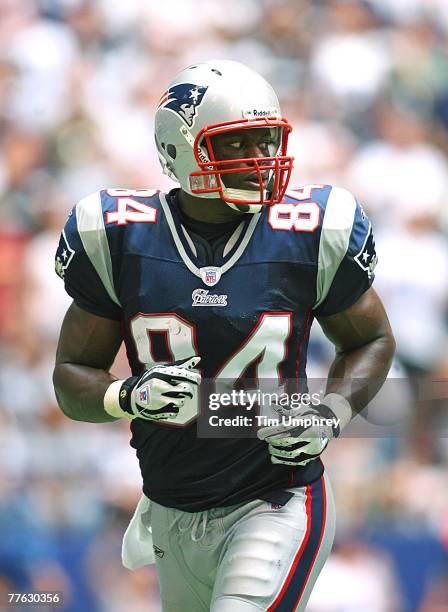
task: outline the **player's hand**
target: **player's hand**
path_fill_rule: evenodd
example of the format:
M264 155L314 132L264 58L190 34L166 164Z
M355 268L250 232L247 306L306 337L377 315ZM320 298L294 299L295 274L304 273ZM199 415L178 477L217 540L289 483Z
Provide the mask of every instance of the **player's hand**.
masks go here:
M104 404L105 410L110 414L118 418L123 417L130 419L139 418L150 421L163 420L177 416L185 404L186 399L193 397L194 387L199 385L201 378L200 373L194 369L200 361L200 357L192 357L170 364L162 364L154 366L144 372L139 376L134 376L122 381L115 381L109 388L105 395Z
M318 406L301 407L296 409L279 411L279 425L262 427L257 432L257 437L267 443L272 463L292 466L305 465L320 456L332 438L339 435L339 426L337 416L326 406L322 404ZM290 417L294 420L293 424L286 424Z

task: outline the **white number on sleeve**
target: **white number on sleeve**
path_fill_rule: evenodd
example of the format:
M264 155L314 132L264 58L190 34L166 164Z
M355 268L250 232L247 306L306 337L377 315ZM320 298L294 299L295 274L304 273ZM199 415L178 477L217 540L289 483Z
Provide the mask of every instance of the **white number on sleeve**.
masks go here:
M106 224L115 223L118 225L124 225L130 222L148 222L152 223L156 221L157 215L157 209L154 207L134 200L128 197L117 197L117 209L114 211L108 211L106 215Z
M309 202L301 202L296 204L283 202L270 207L268 221L272 229L277 230L294 230L300 232L312 232L319 226L320 210L317 203L311 201Z

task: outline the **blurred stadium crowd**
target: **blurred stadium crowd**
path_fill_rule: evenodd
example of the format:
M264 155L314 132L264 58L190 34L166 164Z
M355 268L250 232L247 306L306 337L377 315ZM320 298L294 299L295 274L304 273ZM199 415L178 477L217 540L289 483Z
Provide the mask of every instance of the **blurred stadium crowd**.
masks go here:
M278 90L285 115L294 126L291 149L296 158L293 184L331 183L349 188L360 198L373 221L379 257L376 286L386 304L398 342L398 368L420 379L448 379L448 2L442 0L194 0L1 0L0 5L0 506L0 588L64 590L66 611L159 611L154 568L128 572L120 566L120 539L140 493L140 479L126 424L91 425L67 420L57 408L50 383L58 331L69 300L53 270L53 254L68 211L79 198L101 187L172 187L161 174L153 143L153 113L159 97L174 73L189 63L215 57L241 60L262 73ZM325 461L334 483L339 519L336 546L310 601L309 612L439 612L448 608L448 455L446 402L417 402L418 386L409 381L405 412L409 426L408 436L352 438L332 442ZM332 356L317 329L310 347L310 371L324 373ZM115 364L115 373L127 374L123 355Z

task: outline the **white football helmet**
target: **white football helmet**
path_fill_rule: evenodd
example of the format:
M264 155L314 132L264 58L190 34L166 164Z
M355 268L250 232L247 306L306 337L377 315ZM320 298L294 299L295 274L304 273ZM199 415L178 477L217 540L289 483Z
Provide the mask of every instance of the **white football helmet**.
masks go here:
M241 210L236 205L249 204L247 212L258 212L263 204L269 205L281 202L291 175L293 158L287 155L287 146L291 125L281 115L278 99L272 87L257 73L240 63L227 60L212 60L190 66L178 74L160 98L155 119L155 139L159 157L164 173L179 183L183 190L195 196L205 198L220 198L234 208ZM240 130L266 127L278 130L278 148L273 156L224 160L216 160L211 139L215 135ZM225 184L225 174L252 171L258 176L259 190L229 188ZM266 173L270 178L266 189Z

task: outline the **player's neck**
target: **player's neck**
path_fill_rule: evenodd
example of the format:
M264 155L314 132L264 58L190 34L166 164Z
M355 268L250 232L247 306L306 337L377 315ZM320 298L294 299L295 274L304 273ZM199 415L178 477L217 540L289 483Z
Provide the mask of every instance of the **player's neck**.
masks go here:
M219 198L213 199L197 198L180 189L177 193L177 201L183 213L189 218L207 223L227 223L236 219L237 217L241 217L243 213L232 209L221 200Z

